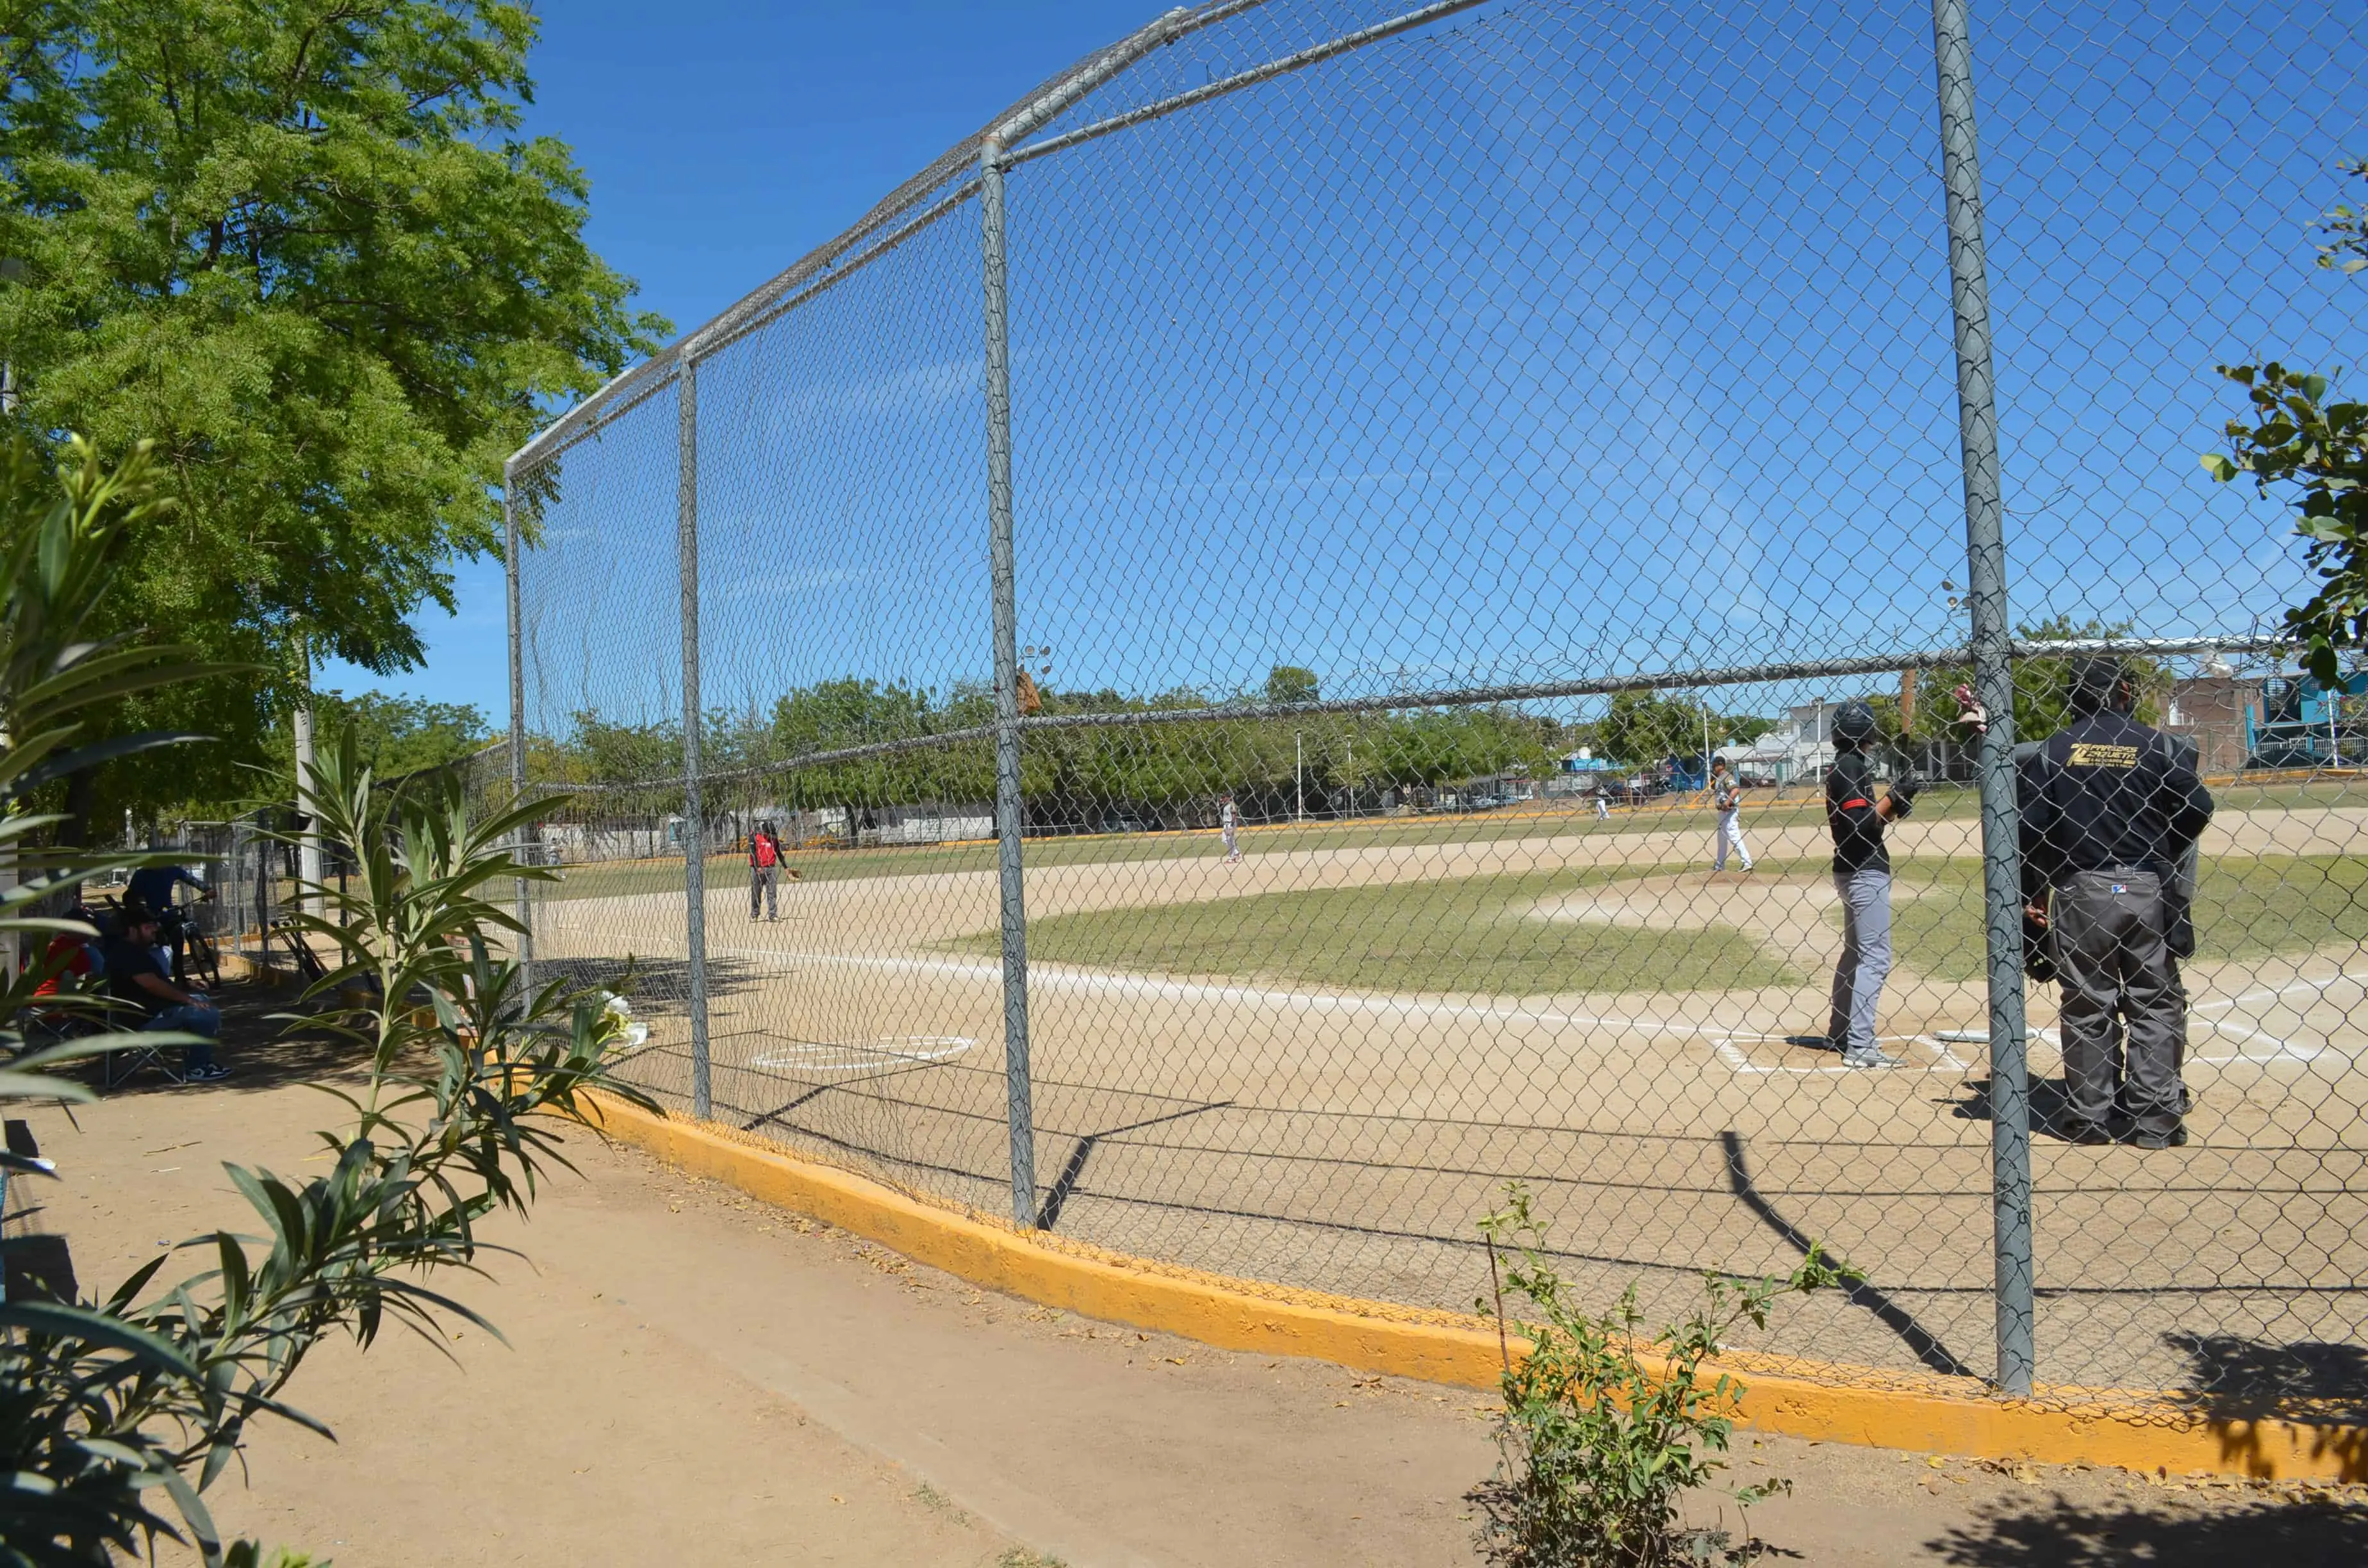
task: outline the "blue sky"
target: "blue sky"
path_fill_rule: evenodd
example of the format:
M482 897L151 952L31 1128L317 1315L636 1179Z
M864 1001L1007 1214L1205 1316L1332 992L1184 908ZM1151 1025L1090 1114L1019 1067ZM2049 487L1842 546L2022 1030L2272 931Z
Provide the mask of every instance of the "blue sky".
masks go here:
M1315 668L1328 695L1881 653L1960 641L1963 519L1927 6L1896 0L1846 13L1793 0L1696 6L1510 0L1018 169L1011 177L1014 417L1022 643L1047 647L1056 686L1244 690L1278 661ZM2279 509L2203 480L2195 459L2241 403L2211 368L2271 353L2321 366L2362 361L2361 284L2310 267L2310 218L2344 193L2335 162L2360 153L2363 40L2313 0L1981 0L1975 39L2015 619L2058 616L2160 635L2251 632L2304 581ZM709 704L760 708L787 687L848 673L942 687L986 674L976 211L968 206L764 332L720 352L700 373L703 644ZM657 20L581 6L550 27L537 124L574 142L595 183L595 242L682 325L697 323L835 232L1025 87L1144 18L1131 6L824 7L763 21L677 8ZM670 392L569 452L549 546L532 558L530 723L561 730L573 710L642 722L677 713ZM1396 8L1389 0L1281 0L1156 57L1087 112L1174 91ZM499 574L479 570L410 689L505 711ZM1736 705L1771 709L1817 691L1736 692Z
M1274 662L1310 666L1329 696L1925 650L1963 640L1964 521L1928 8L1900 0L1844 12L1795 0L1702 6L1500 3L1020 167L1011 175L1013 409L1022 643L1047 646L1057 686L1224 695L1255 687ZM2241 403L2212 367L2273 353L2315 365L2360 362L2362 284L2310 267L2310 220L2344 192L2336 162L2360 144L2363 40L2311 0L1982 0L1975 40L2015 616L2175 636L2251 633L2294 599L2303 576L2279 508L2204 479L2195 459ZM710 706L761 709L787 687L849 674L940 688L986 674L976 211L966 207L704 368L700 394L704 695ZM575 710L646 722L679 711L670 615L674 404L662 397L566 455L552 547L531 557L532 725L560 731ZM1195 84L1294 42L1242 26L1164 51L1116 99ZM1310 28L1379 12L1379 0L1279 0L1250 18ZM1777 688L1736 696L1764 710L1821 694Z
M541 44L531 58L538 88L529 128L569 142L592 180L590 238L601 256L642 285L641 302L686 327L703 320L859 217L883 195L1037 82L1156 15L1159 0L906 0L877 4L758 4L678 0L657 6L606 0L564 0L545 6ZM322 669L320 683L351 691L374 687L480 707L497 726L507 712L503 583L498 564L476 562L458 568L459 617L427 608L419 619L430 651L426 668L389 678L341 665Z

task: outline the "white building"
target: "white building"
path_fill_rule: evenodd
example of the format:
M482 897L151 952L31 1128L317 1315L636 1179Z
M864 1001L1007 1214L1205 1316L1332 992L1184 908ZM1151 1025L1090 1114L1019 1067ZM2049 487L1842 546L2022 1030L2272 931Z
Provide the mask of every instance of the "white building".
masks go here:
M1721 747L1716 755L1726 759L1743 780L1781 786L1822 778L1836 756L1831 735L1831 718L1844 699L1825 699L1790 708L1785 724L1748 745Z

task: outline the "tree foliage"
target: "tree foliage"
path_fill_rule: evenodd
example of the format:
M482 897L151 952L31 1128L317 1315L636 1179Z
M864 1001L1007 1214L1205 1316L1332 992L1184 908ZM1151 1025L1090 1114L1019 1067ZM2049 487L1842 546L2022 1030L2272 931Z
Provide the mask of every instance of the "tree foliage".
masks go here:
M1748 744L1776 727L1773 721L1759 717L1715 711L1698 697L1683 694L1666 696L1651 692L1622 692L1612 696L1606 717L1597 726L1598 742L1605 756L1634 767L1656 763L1673 756L1690 757L1702 756L1706 733L1713 750L1731 741Z
M1935 666L1915 672L1916 700L1912 722L1903 726L1898 698L1888 692L1867 699L1876 714L1881 736L1894 744L1915 746L1945 741L1968 742L1957 722L1960 710L1953 692L1975 683L1971 665ZM2073 660L2038 653L2015 660L2013 732L2018 740L2038 740L2062 730L2070 721L2069 703ZM2016 639L2032 643L2126 638L2132 627L2059 615L2016 627ZM2169 672L2160 661L2141 656L2121 655L2137 687L2135 714L2142 722L2157 723L2168 694Z
M483 749L495 740L484 711L472 705L440 703L371 690L350 696L334 689L316 691L312 699L317 734L352 733L360 762L381 778L391 778L458 761ZM248 784L249 794L281 801L294 800L292 722L288 715L280 715L268 740L268 772Z
M536 17L510 0L0 0L7 25L0 62L0 254L22 264L0 290L0 338L22 388L20 424L33 434L80 429L105 453L151 437L178 507L138 528L110 613L120 625L152 624L260 674L152 695L131 716L235 738L241 746L105 777L103 807L239 795L232 756L252 756L296 689L302 645L383 672L415 665L422 647L409 618L424 601L451 608L450 561L496 548L500 464L552 400L585 393L650 345L665 324L627 308L632 288L584 244L586 183L562 143L519 133Z
M1137 699L1110 690L1042 690L1042 715L1133 718L1187 710L1204 716L1189 721L1031 729L1022 749L1022 787L1031 823L1076 827L1133 813L1176 821L1205 814L1229 790L1253 811L1281 808L1304 777L1311 803L1352 788L1371 805L1375 791L1444 785L1514 770L1543 776L1572 738L1560 725L1508 707L1488 706L1390 713L1224 717L1226 704L1188 688ZM709 713L701 730L702 767L712 774L746 771L768 803L866 812L898 804L987 801L995 793L992 691L982 683L961 683L945 691L847 676L798 688L777 699L769 714ZM647 783L649 790L607 798L622 811L658 814L680 810L681 727L671 720L631 726L577 713L570 734L530 741L536 776L566 784ZM970 738L781 770L781 765L827 753L962 733Z
M2306 540L2305 561L2317 573L2319 586L2309 600L2286 611L2285 629L2302 644L2305 667L2327 687L2342 683L2339 652L2368 643L2368 403L2331 398L2335 376L2272 362L2219 367L2219 373L2246 391L2249 415L2225 426L2228 450L2203 456L2205 471L2223 483L2248 473L2260 495L2282 494L2294 506L2297 534ZM2324 214L2317 265L2352 277L2368 268L2368 211L2340 203ZM2368 181L2368 159L2344 165L2344 173Z
M304 1026L346 1037L369 1070L358 1092L332 1091L351 1114L344 1126L319 1134L328 1168L303 1178L229 1165L225 1174L252 1208L253 1234L213 1232L151 1259L100 1301L7 1300L0 1316L0 1562L76 1568L143 1553L160 1535L189 1540L211 1568L264 1561L253 1543L222 1541L201 1495L238 1458L251 1423L266 1416L325 1430L286 1402L285 1390L317 1345L345 1335L366 1346L387 1326L410 1326L439 1345L449 1318L489 1324L424 1282L438 1272L475 1271L482 1219L526 1208L541 1174L565 1164L557 1133L596 1086L643 1102L609 1075L625 1025L606 996L569 996L563 982L529 994L518 966L495 955L488 937L516 926L499 905L514 878L548 875L513 863L504 846L528 811L471 821L457 780L433 773L409 790L379 790L348 730L325 756L305 804L328 834L360 851L351 884L310 887L329 914L305 925L343 957L313 994L332 998L359 982L381 1001L357 1014L343 1003ZM125 692L159 689L201 673L173 648L90 633L124 552L158 504L146 483L146 449L110 471L86 444L72 442L59 495L41 499L21 452L0 470L0 840L21 875L0 892L0 929L33 937L71 924L31 917L36 902L92 875L147 859L28 845L58 820L30 808L51 781L118 755L187 741L166 733L108 738L94 718ZM45 1071L129 1041L106 1034L28 1055L20 1019L63 958L0 977L0 1046L17 1058L0 1075L0 1098L89 1100L89 1089ZM107 1017L104 1000L68 989L43 1004ZM12 1176L50 1177L47 1165L0 1151ZM185 1258L197 1271L160 1287L165 1267Z

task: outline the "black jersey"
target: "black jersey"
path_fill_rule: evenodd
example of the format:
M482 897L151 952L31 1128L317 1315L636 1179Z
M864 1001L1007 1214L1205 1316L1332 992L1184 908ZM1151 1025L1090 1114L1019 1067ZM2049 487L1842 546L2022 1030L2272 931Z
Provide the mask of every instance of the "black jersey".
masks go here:
M1842 749L1826 780L1826 811L1835 846L1833 868L1837 873L1846 874L1868 869L1887 870L1891 868L1884 840L1884 823L1878 809L1872 765L1863 752Z
M2081 871L2125 868L2156 872L2169 881L2179 876L2183 857L2211 819L2214 803L2197 776L2191 752L2123 712L2110 710L2084 716L2042 744L2020 766L2021 844L2030 889L2062 884Z

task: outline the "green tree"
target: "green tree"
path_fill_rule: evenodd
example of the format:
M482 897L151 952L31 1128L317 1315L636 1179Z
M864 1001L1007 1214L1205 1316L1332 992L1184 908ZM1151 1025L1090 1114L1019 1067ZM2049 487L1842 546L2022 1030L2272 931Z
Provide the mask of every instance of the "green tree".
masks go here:
M438 703L371 690L349 697L336 690L316 692L313 704L317 722L324 734L348 731L354 735L359 759L381 778L392 778L456 762L485 747L494 738L484 711L472 705ZM268 742L275 782L269 789L275 798L293 799L292 732L287 718L282 715Z
M1701 754L1704 732L1703 705L1689 697L1666 698L1655 692L1615 693L1597 731L1606 756L1631 765L1642 765L1675 756L1692 756ZM1713 744L1726 737L1713 733Z
M0 69L0 254L21 264L0 288L0 344L17 369L27 431L85 430L102 452L152 436L179 506L132 541L111 614L120 625L149 624L259 673L147 697L119 718L204 731L239 743L106 772L97 808L242 795L237 762L255 755L296 693L301 647L383 673L416 665L423 650L410 617L424 601L451 607L450 561L496 548L500 464L553 400L583 394L653 344L665 324L627 308L632 288L585 245L586 183L563 144L518 132L537 21L528 6L499 0L85 0L63 5L13 0Z
M1264 687L1265 700L1272 705L1311 703L1319 700L1319 683L1314 672L1303 667L1277 664L1271 668Z
M2307 540L2305 560L2317 573L2319 587L2309 600L2286 611L2285 629L2303 643L2305 666L2326 687L2341 684L2339 651L2368 643L2368 403L2330 400L2333 376L2271 363L2218 367L2221 374L2246 390L2251 415L2224 426L2229 450L2203 456L2203 468L2222 483L2249 473L2262 497L2276 493L2290 499L2297 515L2296 532ZM2329 209L2319 225L2329 238L2318 247L2317 266L2354 277L2368 267L2368 210L2345 203ZM2344 173L2368 181L2368 159L2343 165Z

